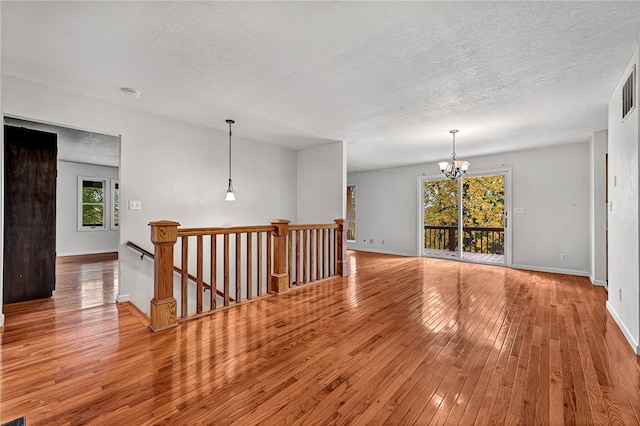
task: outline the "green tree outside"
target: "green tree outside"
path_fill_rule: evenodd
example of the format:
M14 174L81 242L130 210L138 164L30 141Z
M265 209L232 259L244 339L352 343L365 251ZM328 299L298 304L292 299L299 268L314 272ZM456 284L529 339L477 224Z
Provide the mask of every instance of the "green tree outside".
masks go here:
M504 177L500 175L464 178L462 182L463 200L463 228L502 228L504 213ZM458 180L445 180L430 181L424 183L424 223L431 226L458 227ZM504 250L504 232L477 230L465 230L464 241L464 251L503 254ZM440 229L425 232L425 248L433 248L450 250L456 243L451 239L457 239L457 229Z

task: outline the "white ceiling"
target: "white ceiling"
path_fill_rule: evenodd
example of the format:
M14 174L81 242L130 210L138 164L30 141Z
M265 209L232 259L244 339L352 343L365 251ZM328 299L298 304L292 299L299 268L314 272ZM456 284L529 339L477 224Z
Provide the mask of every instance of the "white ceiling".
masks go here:
M23 120L10 117L5 117L4 122L8 125L53 133L57 134L57 150L58 148L57 160L71 162L91 164L114 167L119 167L120 153L120 138L113 136L90 132L47 124Z
M2 73L225 131L227 118L235 118L234 134L297 149L338 140L347 141L349 170L364 170L447 159L451 150L450 128L460 128L456 143L459 158L547 145L586 141L593 132L607 127L607 102L640 40L640 2L527 2L82 2L2 2ZM144 92L140 99L124 96L119 87L132 87Z

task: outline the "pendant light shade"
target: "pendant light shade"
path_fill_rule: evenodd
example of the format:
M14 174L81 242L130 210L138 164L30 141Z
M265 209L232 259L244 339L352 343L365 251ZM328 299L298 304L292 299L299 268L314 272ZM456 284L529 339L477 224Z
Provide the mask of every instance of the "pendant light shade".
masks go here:
M232 131L231 126L236 122L230 118L225 121L229 124L229 171L228 188L226 192L226 196L225 201L235 201L235 192L233 188L232 178L231 173L231 143Z
M459 130L451 130L450 132L453 137L453 150L451 158L448 162L439 162L439 166L440 170L446 177L451 179L455 179L467 173L470 165L471 164L467 161L456 160L455 143L455 135Z

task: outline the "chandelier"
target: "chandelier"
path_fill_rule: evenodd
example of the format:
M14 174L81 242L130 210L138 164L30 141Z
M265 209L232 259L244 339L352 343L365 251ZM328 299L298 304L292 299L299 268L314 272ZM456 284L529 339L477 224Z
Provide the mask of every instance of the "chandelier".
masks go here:
M451 130L450 132L453 137L453 150L450 161L446 162L439 162L439 166L440 170L446 177L451 179L455 179L467 173L470 163L467 161L456 160L455 143L455 135L459 130Z

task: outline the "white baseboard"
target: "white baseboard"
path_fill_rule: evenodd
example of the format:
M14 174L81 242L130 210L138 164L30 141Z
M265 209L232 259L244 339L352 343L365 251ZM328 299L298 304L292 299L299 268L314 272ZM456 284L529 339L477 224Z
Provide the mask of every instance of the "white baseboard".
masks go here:
M117 247L113 249L92 250L86 251L73 252L69 252L57 253L56 255L57 257L72 256L77 256L86 255L97 254L114 253L118 252L118 248Z
M626 326L609 301L606 302L606 307L616 323L623 333L628 342L635 351L636 355L640 355L640 345L636 342L634 338Z
M413 253L409 252L405 252L386 250L376 249L372 248L352 247L348 247L348 250L358 251L369 252L384 254L396 255L408 257L418 257Z
M0 327L3 327L4 326L5 316L4 314L0 314Z
M527 270L541 272L546 272L560 274L589 277L589 273L585 271L572 270L556 268L552 268L535 266L528 265L512 264L511 267L515 269Z
M121 302L129 302L130 300L130 295L128 294L117 294L116 297L116 302L120 303Z
M596 286L600 286L603 287L608 290L608 282L604 280L595 280L591 274L589 274L589 278L592 284Z

